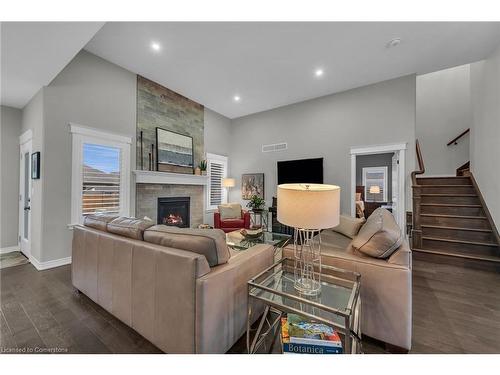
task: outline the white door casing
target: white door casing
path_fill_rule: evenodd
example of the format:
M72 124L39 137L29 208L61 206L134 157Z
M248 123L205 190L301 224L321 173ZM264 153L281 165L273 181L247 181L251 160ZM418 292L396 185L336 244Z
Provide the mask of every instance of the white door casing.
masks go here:
M32 141L32 135L31 131L27 131L20 136L20 173L19 196L19 246L21 251L26 257L30 258L31 252L31 216L32 194L31 165Z
M383 153L394 152L398 160L397 171L398 178L397 183L397 203L395 215L394 214L396 221L402 230L405 230L406 226L406 203L405 186L406 165L405 161L407 145L406 143L401 143L397 144L377 145L370 146L352 147L350 151L351 159L351 192L350 196L351 206L351 216L355 217L356 215L355 199L356 193L356 156L361 155L378 154Z

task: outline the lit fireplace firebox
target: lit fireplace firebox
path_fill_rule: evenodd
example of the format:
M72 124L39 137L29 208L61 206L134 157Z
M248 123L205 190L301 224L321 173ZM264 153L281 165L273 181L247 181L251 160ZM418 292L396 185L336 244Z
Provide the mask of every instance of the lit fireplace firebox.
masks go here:
M176 197L168 198L158 198L158 224L163 224L165 225L186 228L190 227L190 197Z

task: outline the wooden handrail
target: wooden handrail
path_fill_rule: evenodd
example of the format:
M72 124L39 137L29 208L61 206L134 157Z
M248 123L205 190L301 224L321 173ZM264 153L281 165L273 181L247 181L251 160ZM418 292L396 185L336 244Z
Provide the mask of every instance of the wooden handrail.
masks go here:
M449 142L448 141L447 146L449 146L453 144L457 144L457 142L460 138L464 136L468 133L470 132L470 128L467 128L466 130L456 137Z
M425 173L425 168L423 159L421 151L418 140L416 140L416 154L418 162L418 167L419 169L414 171L411 173L412 183L415 187L416 186L418 185L416 176L420 174L421 174Z

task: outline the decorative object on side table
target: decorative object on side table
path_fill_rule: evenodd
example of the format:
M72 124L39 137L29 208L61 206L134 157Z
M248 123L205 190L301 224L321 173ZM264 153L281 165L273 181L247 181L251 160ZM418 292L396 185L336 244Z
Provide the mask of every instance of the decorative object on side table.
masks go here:
M40 152L36 152L31 154L31 178L34 179L40 179Z
M258 238L263 235L263 231L260 227L260 229L252 230L248 229L241 229L240 232L241 235L246 238L253 239Z
M265 204L265 200L261 197L257 195L253 195L252 197L251 195L249 202L245 206L251 209L255 212L257 212L262 211Z
M250 199L255 195L260 196L258 197L264 198L264 173L255 173L253 174L242 174L242 189L241 187L242 194L242 199L246 200Z
M209 224L199 224L198 227L198 229L214 229L212 228L214 227Z
M340 196L340 187L334 185L318 184L283 184L278 186L278 222L295 228L294 237L295 281L294 285L296 290L305 295L318 295L321 291L321 243L320 230L334 227L339 224Z

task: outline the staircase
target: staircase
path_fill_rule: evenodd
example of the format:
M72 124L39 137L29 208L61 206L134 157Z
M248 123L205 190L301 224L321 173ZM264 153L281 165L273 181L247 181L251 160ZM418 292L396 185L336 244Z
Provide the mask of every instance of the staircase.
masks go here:
M500 250L497 232L490 218L486 207L472 175L452 177L416 177L425 172L419 146L417 141L417 158L419 162L420 170L412 173L413 185L413 215L412 248L414 252L436 259L447 260L456 264L457 258L462 265L475 265L488 263L494 270L500 270Z

